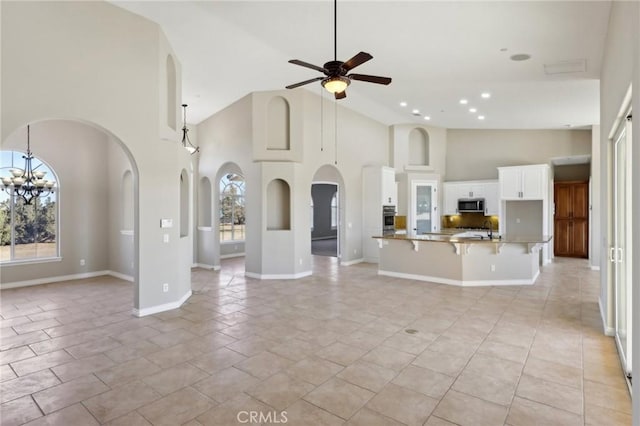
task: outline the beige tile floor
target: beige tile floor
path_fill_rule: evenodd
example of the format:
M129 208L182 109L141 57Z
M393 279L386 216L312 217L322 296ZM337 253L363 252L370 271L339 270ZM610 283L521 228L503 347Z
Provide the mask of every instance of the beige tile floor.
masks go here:
M316 257L313 276L295 281L258 281L244 278L242 259L224 261L221 273L197 269L192 274L194 294L182 308L143 318L132 317L132 284L106 277L2 291L0 374L1 425L223 425L260 423L294 425L515 425L631 425L629 396L620 368L613 340L603 335L597 304L598 274L588 269L585 261L560 259L544 268L535 286L463 288L376 276L376 266L367 264L339 267L333 258Z

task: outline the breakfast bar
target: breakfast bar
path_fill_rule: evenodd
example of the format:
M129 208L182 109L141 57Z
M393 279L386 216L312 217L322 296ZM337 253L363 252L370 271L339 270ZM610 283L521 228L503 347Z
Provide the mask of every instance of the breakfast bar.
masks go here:
M466 232L458 234L446 234L436 233L411 236L394 234L372 237L377 239L380 250L379 267L378 274L387 276L462 286L513 285L531 285L536 281L540 270L540 249L553 238L549 236L496 236L485 233Z

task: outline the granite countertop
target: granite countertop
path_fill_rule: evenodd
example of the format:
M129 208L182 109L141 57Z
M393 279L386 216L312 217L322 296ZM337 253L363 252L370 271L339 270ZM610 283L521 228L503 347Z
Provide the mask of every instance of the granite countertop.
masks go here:
M421 241L426 241L452 243L502 243L537 244L547 243L551 241L552 236L537 236L515 235L509 235L499 236L495 233L493 238L488 238L486 230L474 231L456 229L454 233L447 232L429 233L414 236L410 236L405 234L392 234L380 236L375 236L372 238L390 240ZM469 234L478 234L476 235L467 235Z

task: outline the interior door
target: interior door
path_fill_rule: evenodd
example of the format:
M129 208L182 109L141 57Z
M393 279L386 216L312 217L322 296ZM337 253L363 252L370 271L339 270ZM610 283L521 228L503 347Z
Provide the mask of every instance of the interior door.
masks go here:
M624 371L630 378L632 369L631 338L631 288L631 228L631 148L630 137L631 125L629 121L623 125L614 141L613 152L613 186L612 190L613 198L613 243L610 249L610 259L612 263L615 300L615 337Z
M556 182L554 185L554 204L555 208L554 221L554 255L560 256L588 258L588 182Z
M415 235L419 235L438 231L440 227L439 213L437 204L437 191L438 181L412 181L411 188L411 227Z

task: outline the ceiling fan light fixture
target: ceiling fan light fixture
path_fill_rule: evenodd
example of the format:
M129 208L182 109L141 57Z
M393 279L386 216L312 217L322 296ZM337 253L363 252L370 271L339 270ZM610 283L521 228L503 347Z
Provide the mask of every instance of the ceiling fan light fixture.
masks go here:
M350 83L350 79L342 76L335 76L326 78L322 82L322 86L329 92L333 94L343 92L347 87Z

